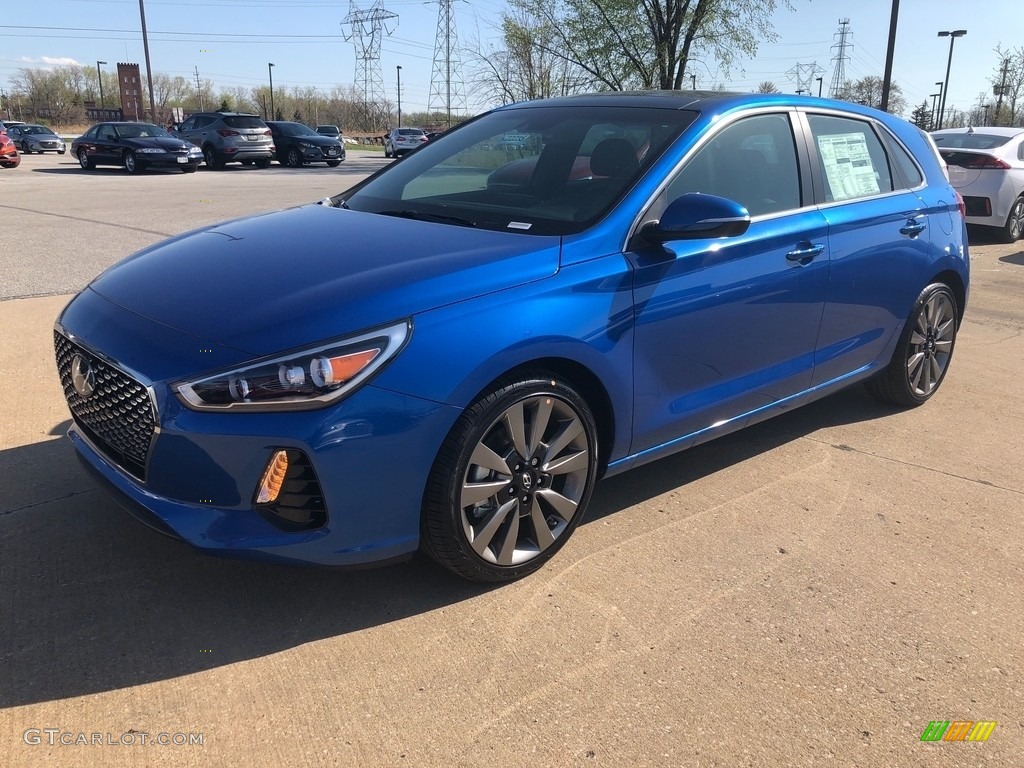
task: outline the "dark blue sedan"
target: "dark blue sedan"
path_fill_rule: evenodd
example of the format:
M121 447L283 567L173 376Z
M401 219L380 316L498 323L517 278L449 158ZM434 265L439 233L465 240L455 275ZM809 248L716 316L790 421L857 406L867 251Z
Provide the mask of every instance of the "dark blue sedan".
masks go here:
M804 97L660 92L576 97L503 107L470 121L329 201L209 227L148 248L105 272L68 304L54 328L58 370L74 422L68 434L85 466L143 520L208 552L289 562L354 565L409 556L418 549L470 580L501 581L528 575L556 553L583 517L597 480L715 438L861 381L883 400L913 407L931 398L944 380L967 300L969 268L963 206L926 134L898 118L856 105ZM512 156L500 146L508 134L524 138Z
M111 165L120 166L131 175L151 168L169 169L179 169L186 173L194 173L203 159L202 151L196 146L172 135L158 125L126 121L100 123L93 126L72 142L72 153L78 160L82 170L92 170L98 165Z

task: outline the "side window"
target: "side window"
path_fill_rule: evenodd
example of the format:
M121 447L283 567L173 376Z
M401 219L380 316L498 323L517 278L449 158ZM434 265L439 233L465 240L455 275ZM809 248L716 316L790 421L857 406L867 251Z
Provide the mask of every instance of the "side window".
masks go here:
M880 141L869 123L857 119L819 115L808 115L809 122L821 172L824 181L826 202L836 202L872 196L893 191L894 187L888 159Z
M1018 159L1024 161L1024 141L1018 147L1017 155Z
M115 137L115 132L112 126L107 125L101 127L98 132L98 138L106 140L113 140Z
M886 135L886 146L894 165L898 171L894 186L898 188L912 189L923 183L924 179L917 165L906 150L891 135Z
M196 117L191 117L185 121L179 126L179 131L183 132L193 130L195 126L196 121Z
M772 214L801 207L801 186L793 133L788 116L784 114L766 114L742 119L723 128L691 158L669 185L667 202L689 192L712 194L739 202L754 216Z

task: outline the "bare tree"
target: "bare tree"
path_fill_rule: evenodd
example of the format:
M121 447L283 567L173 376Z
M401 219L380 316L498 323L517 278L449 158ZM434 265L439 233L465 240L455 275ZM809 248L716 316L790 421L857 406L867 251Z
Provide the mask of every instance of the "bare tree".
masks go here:
M836 94L839 99L880 109L883 83L882 77L872 76L867 76L855 81L845 83L841 90ZM902 114L906 106L906 100L898 83L893 82L890 87L889 100L889 112L897 115Z
M1024 102L1024 46L1011 50L1003 50L1000 45L995 49L998 59L997 67L991 80L995 99L991 125L1007 125L1011 126L1021 124Z

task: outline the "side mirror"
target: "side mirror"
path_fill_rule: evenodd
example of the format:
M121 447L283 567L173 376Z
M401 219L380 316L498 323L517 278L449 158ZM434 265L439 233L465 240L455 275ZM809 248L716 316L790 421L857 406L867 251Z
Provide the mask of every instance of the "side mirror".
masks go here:
M735 201L709 194L687 193L669 203L660 220L646 223L639 232L646 239L653 242L667 242L671 240L735 237L746 232L750 224L750 215L746 208Z

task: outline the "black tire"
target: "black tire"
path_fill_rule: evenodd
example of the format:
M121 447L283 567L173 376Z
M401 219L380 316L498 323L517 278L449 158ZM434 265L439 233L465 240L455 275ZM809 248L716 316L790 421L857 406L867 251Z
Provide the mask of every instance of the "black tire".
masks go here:
M198 166L198 164L189 164L182 167L182 173L196 173Z
M240 161L242 166L252 166L254 161L252 160L244 160Z
M298 168L303 166L303 159L301 154L298 149L294 147L290 147L287 152L286 157L286 166L293 168Z
M326 163L328 167L333 167L331 168L337 167L341 164L341 160L327 160Z
M33 153L28 149L27 142L23 141L20 148L20 149L23 155L28 155Z
M384 153L386 158L391 158L393 155L389 144L385 143L385 148Z
M93 170L95 167L95 161L91 158L88 157L86 150L80 149L77 156L81 167L84 170Z
M137 174L140 170L136 156L134 152L128 150L123 154L122 162L125 172L131 175Z
M434 462L426 488L421 523L421 547L428 556L460 576L476 582L501 582L517 579L536 571L565 544L586 510L598 474L597 429L588 405L572 387L546 371L528 371L504 378L463 413L446 438Z
M261 169L265 169L271 167L271 159L267 158L263 158L255 161L256 168Z
M66 151L67 150L58 150L58 154L60 155L64 155Z
M923 404L938 390L951 362L959 321L956 299L950 288L943 283L934 283L925 288L916 301L898 342L891 361L885 369L866 383L868 390L881 401L907 407L913 407Z
M211 145L207 145L203 150L204 158L207 168L218 171L223 170L225 165L224 161L219 158L214 147Z
M1020 197L1012 205L1005 224L999 231L1001 241L1005 243L1014 243L1024 235L1024 197Z

